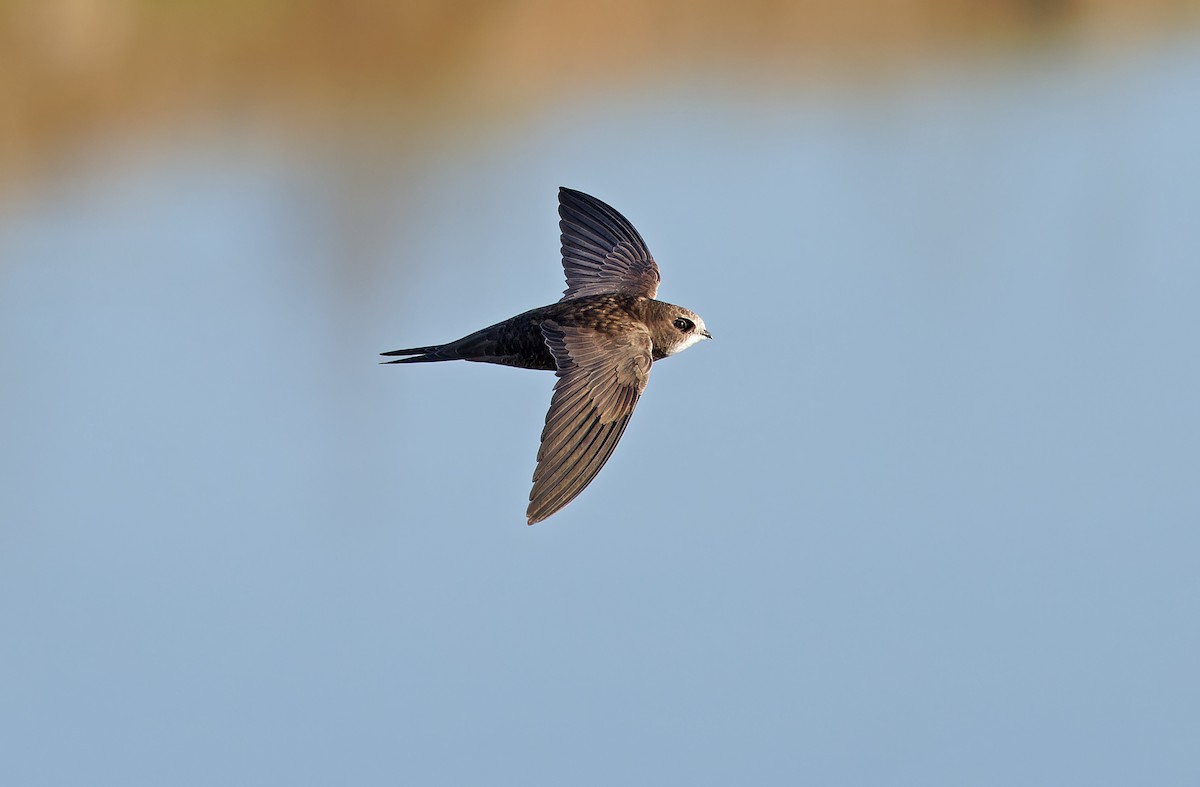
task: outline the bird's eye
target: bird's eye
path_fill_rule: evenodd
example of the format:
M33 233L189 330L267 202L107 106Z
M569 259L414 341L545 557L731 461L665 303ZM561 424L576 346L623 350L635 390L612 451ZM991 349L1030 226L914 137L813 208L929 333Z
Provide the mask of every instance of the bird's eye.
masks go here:
M683 332L689 332L694 329L695 325L691 320L681 317L674 320L673 323L674 327Z

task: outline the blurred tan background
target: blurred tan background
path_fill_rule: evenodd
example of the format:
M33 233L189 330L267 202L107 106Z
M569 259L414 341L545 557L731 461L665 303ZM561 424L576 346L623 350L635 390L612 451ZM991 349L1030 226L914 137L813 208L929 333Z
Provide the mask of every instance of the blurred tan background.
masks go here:
M1010 57L1064 48L1077 52L1109 53L1148 44L1194 27L1200 5L1190 0L856 0L747 0L743 2L610 0L596 3L566 3L549 0L406 0L396 3L326 0L240 2L236 0L5 0L0 6L0 165L6 176L33 174L85 138L159 126L176 127L221 115L290 128L298 135L352 122L365 112L400 137L435 136L445 124L507 121L576 92L710 76L766 87L824 80L884 81L901 69L932 58Z

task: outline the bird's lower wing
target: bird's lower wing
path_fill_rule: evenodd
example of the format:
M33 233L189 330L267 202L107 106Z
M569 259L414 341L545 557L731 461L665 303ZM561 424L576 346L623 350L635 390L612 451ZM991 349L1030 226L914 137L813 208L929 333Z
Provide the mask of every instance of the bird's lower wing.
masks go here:
M558 378L542 435L527 514L529 525L544 520L575 498L594 478L607 461L624 431L647 382L652 359L650 334L643 327L636 327L616 336L584 327L562 326L552 321L542 323L542 331L556 363Z

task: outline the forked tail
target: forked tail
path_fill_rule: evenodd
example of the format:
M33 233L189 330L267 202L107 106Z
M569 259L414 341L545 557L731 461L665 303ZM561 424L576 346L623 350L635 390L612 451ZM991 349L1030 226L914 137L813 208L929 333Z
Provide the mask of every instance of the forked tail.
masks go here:
M388 364L430 362L454 360L454 358L444 356L440 354L441 346L442 345L397 350L381 353L382 356L416 356L381 362L381 363Z

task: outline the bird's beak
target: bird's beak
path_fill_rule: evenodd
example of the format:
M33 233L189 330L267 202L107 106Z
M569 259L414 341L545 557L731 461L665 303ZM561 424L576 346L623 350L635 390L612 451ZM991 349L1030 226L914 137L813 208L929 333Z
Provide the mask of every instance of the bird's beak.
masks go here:
M707 339L711 339L713 338L709 331L708 330L704 330L703 332L702 330L702 335Z

